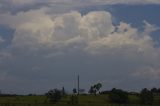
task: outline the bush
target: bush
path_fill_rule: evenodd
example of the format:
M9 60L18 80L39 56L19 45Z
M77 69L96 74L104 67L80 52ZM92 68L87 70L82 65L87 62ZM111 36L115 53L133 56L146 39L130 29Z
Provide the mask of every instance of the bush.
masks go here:
M61 91L57 89L55 89L48 91L46 94L47 98L49 98L49 100L51 103L55 103L59 101L61 99L62 95Z
M142 90L140 94L140 97L142 104L147 104L151 105L153 101L153 93L147 89L146 88L142 89Z
M128 98L128 93L122 90L118 89L115 89L115 88L111 90L109 94L109 98L112 103L118 103L122 104L123 103L127 103L129 99Z

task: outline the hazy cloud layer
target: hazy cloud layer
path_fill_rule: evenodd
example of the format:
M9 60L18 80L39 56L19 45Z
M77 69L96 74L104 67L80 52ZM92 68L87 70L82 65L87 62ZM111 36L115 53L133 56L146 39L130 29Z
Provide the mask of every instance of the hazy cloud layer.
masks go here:
M112 14L106 11L97 11L91 12L85 15L81 15L81 13L74 11L68 13L58 14L50 14L50 8L42 8L24 12L20 12L16 14L6 13L1 13L0 16L1 17L0 24L7 26L15 30L13 38L9 47L5 48L0 51L0 57L1 77L0 82L4 90L6 86L11 89L21 89L20 92L27 91L37 90L35 92L49 89L49 88L65 86L75 87L75 78L77 74L81 74L82 80L81 86L87 88L92 83L100 81L105 85L111 87L119 87L129 89L137 89L145 86L148 87L156 86L159 82L160 72L160 53L159 48L155 47L155 43L150 36L152 32L160 29L146 21L144 21L143 31L141 31L127 23L121 22L117 25L112 25ZM32 2L36 2L36 0L31 0L26 2L20 2L20 4L24 4ZM18 1L17 0L13 0L13 3ZM19 85L20 87L15 86L13 85ZM1 38L0 42L3 42ZM36 88L38 89L31 89Z

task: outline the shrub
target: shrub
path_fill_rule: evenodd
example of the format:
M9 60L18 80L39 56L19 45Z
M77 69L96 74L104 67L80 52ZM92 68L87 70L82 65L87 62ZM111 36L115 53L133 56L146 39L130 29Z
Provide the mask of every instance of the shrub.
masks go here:
M112 103L121 103L119 104L123 103L127 103L128 101L128 93L122 90L118 89L115 89L115 88L111 90L109 94L109 98Z
M56 103L61 99L62 95L61 91L57 89L55 89L48 91L46 94L47 98L49 98L49 101L52 103Z
M147 89L146 88L142 89L142 90L140 94L140 97L142 104L147 104L151 105L153 101L153 93Z

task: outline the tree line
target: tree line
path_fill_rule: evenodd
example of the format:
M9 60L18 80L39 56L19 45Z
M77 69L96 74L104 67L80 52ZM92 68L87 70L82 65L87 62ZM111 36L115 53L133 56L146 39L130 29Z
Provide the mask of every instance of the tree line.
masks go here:
M87 94L85 95L93 95L95 96L100 95L104 95L104 94L108 95L108 97L111 103L124 104L129 104L129 95L134 95L138 97L140 101L141 104L149 105L153 104L155 94L156 95L160 95L160 87L159 89L157 88L153 88L149 90L150 89L145 88L143 89L139 92L128 92L121 89L114 88L108 91L107 90L105 91L101 91L100 93L100 90L102 86L101 82L96 84L92 85L89 90ZM46 93L47 98L48 96L49 101L53 103L56 103L64 96L68 94L66 92L63 86L62 90L61 90L56 89L50 90ZM73 105L78 103L78 96L77 89L75 88L73 88L73 95L70 96L70 103L73 104Z
M100 91L101 87L102 89L102 85L101 83L97 83L95 84L90 86L89 90L87 91L89 92L84 95L91 95L95 96L100 95L107 95L111 103L124 104L129 104L129 96L133 95L137 97L140 101L141 104L149 105L153 104L154 98L154 97L158 95L160 98L160 88L154 88L150 89L144 88L139 92L130 92L120 89L114 88L110 90ZM78 92L76 88L73 88L72 93L73 94L68 94L65 90L65 89L63 86L62 89L52 89L48 91L45 95L47 98L46 102L53 103L55 104L62 99L62 97L70 95L70 99L69 104L76 105L74 104L78 104ZM0 94L1 97L15 96L19 96L20 95L12 94ZM27 96L37 96L34 94L30 94Z

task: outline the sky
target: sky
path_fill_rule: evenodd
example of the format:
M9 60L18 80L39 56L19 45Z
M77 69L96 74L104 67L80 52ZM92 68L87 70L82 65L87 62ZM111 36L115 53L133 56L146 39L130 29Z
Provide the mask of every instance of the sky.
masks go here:
M77 76L80 75L80 88L85 89L87 93L90 86L99 82L103 85L102 90L109 90L114 87L131 91L138 91L144 88L160 87L160 20L160 0L44 0L0 0L0 86L0 90L4 93L10 93L25 94L34 93L41 94L46 92L51 89L57 88L60 89L64 86L67 91L71 92L73 88L77 88Z

